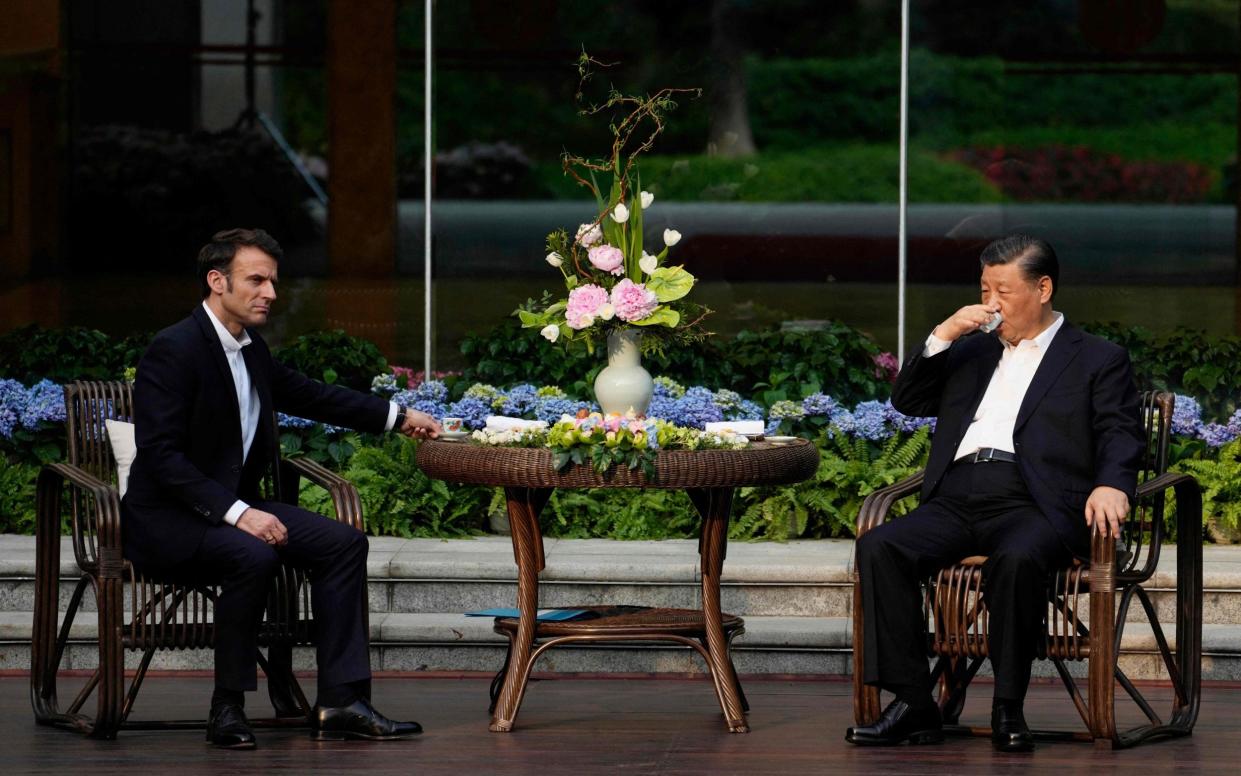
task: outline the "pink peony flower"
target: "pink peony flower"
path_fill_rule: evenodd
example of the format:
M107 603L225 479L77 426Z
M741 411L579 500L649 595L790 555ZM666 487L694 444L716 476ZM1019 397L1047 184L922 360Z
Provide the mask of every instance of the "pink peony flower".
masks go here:
M600 309L609 302L608 292L602 287L592 284L587 284L571 290L568 297L566 313L566 319L569 326L577 330L584 329L592 325L600 314Z
M623 275L624 256L621 250L613 246L604 244L589 248L588 257L591 264L601 270L616 275Z
M616 316L625 321L632 322L648 317L658 305L657 295L641 284L637 284L626 278L618 283L613 289L611 295L611 303L615 309Z

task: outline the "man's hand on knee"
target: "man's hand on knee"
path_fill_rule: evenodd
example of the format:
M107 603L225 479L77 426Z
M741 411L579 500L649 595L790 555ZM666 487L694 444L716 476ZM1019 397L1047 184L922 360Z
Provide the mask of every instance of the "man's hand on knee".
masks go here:
M244 511L236 523L236 527L273 546L284 546L288 540L287 529L274 514L250 507Z
M1114 538L1119 538L1121 526L1126 519L1129 511L1129 501L1127 495L1121 490L1107 486L1097 486L1091 493L1085 505L1085 517L1087 524L1101 535L1110 534Z

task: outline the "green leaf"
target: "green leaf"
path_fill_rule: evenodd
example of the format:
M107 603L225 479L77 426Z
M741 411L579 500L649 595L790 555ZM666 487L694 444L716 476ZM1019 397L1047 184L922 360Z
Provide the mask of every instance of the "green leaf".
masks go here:
M669 328L674 328L680 323L680 315L677 311L665 306L661 306L656 308L652 314L640 320L632 322L635 326L649 326L658 325L665 326Z
M695 277L681 266L674 267L658 267L646 283L646 288L655 293L659 302L665 303L683 298L691 291L696 281Z
M323 371L322 375L325 383L330 384L334 384L338 378L338 374L336 370L330 367L326 367Z

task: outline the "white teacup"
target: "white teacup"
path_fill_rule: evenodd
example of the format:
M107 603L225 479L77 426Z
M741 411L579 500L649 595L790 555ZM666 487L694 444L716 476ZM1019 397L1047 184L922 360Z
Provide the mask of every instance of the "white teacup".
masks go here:
M464 422L462 418L454 417L443 417L440 421L443 432L454 433L459 433L464 431Z

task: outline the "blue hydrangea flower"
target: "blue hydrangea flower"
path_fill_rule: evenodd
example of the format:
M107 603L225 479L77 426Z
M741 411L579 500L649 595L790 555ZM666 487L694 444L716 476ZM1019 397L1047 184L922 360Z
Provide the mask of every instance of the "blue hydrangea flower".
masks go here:
M1202 426L1201 408L1197 400L1189 396L1176 394L1175 403L1171 425L1171 429L1174 434L1189 436L1195 436Z
M851 428L846 432L853 436L875 441L880 441L891 437L891 432L887 425L887 409L884 403L872 400L860 403L855 407L851 414Z
M746 420L764 420L766 414L763 408L755 402L748 400L742 400L736 408L729 412L725 413L725 420L731 421Z
M802 403L803 412L806 417L824 417L830 420L839 407L838 402L828 395L821 393L815 393L805 398Z
M397 381L395 375L390 373L376 375L373 379L371 387L371 392L385 398L391 397L398 389Z
M591 405L587 402L561 397L550 396L536 400L534 405L533 414L536 419L552 424L558 422L564 414L575 418L580 409L586 409L590 411Z
M1210 447L1216 448L1233 441L1238 437L1238 433L1228 425L1213 423L1209 423L1203 425L1199 431L1199 436Z
M277 413L279 427L289 429L307 429L314 426L315 422L311 420L281 413Z
M1237 436L1241 436L1241 409L1238 409L1230 418L1227 424L1228 428Z
M431 401L441 403L445 402L448 397L448 390L446 386L442 381L434 380L426 380L414 389L415 401Z
M648 418L659 418L677 425L682 425L679 421L679 412L677 400L665 394L661 395L657 390L652 399L647 411Z
M486 424L486 418L493 413L491 401L477 396L469 396L467 390L467 396L449 406L446 414L450 417L460 417L468 428L475 430L482 429Z
M532 411L538 398L536 387L530 384L520 384L509 389L505 394L501 410L505 416L520 417Z
M670 378L660 376L654 379L654 395L666 398L678 399L685 395L686 390L683 386Z
M415 410L425 413L438 420L448 415L446 406L441 402L430 399L418 399L411 404L405 405L410 407Z
M20 421L22 413L26 403L27 390L19 381L8 379L0 379L0 436L10 440L13 431Z
M45 378L28 390L21 416L21 423L24 428L34 431L42 422L63 423L66 415L65 411L63 387Z
M723 421L723 413L714 402L714 393L708 389L701 387L694 387L687 390L681 398L677 400L677 409L679 425L701 429L709 422Z

